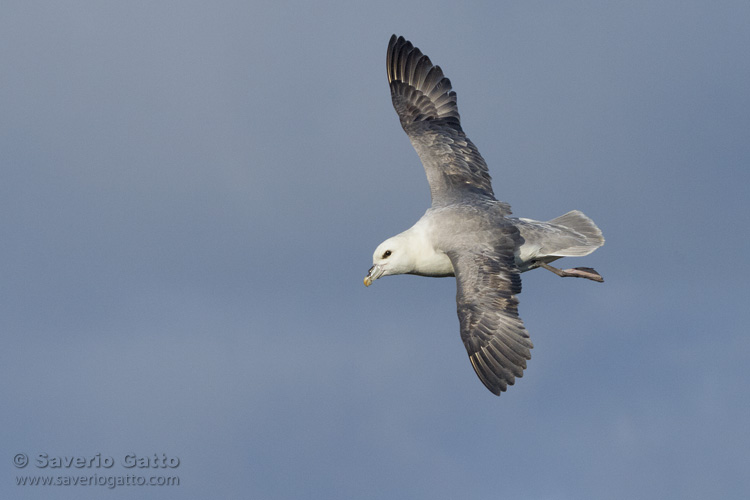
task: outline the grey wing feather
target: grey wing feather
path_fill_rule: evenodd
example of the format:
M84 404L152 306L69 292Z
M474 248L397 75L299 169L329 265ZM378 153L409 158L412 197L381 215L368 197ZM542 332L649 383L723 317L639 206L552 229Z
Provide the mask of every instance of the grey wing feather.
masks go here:
M461 127L456 98L449 79L445 77L439 66L434 66L428 57L402 37L393 35L390 39L387 56L387 70L393 104L403 128L409 137L424 166L430 187L433 206L451 203L471 197L495 199L486 163L475 146L466 136ZM510 214L510 206L502 204L506 213Z
M527 360L531 359L530 351L533 345L517 311L518 301L516 297L521 291L521 279L513 261L512 250L507 248L491 254L483 253L457 253L449 254L455 271L457 283L457 307L460 324L461 336L475 372L486 387L497 395L506 390L508 385L514 385L516 377L522 377Z

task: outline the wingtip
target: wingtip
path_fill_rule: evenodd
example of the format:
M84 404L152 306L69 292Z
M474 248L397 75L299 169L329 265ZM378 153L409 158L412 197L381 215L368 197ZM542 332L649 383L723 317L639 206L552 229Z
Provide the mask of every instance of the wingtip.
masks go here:
M393 34L389 41L386 61L388 82L391 86L391 92L395 107L403 124L434 119L443 119L460 127L460 118L457 107L457 97L449 79L444 74L439 65L435 65L421 50L403 37Z

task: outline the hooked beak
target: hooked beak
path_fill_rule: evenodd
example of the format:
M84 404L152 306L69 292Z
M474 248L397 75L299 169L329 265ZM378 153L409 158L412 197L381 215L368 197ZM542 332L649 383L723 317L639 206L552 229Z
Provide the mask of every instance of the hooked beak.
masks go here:
M366 287L371 285L373 281L377 279L383 275L384 269L380 265L374 264L369 270L367 275L364 279L364 284Z

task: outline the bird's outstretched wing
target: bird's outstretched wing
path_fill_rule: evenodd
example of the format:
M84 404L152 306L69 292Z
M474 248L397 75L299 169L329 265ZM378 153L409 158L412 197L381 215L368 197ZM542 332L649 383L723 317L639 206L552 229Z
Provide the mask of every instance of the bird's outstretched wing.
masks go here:
M513 260L512 248L505 246L490 252L458 252L448 253L455 271L457 283L457 305L461 336L476 374L488 389L497 395L506 390L508 385L513 385L516 377L521 377L526 366L526 360L531 358L530 351L533 347L522 321L518 316L516 295L521 292L521 280Z
M495 200L486 163L475 146L466 136L461 127L455 93L439 66L434 66L428 57L402 37L393 35L389 43L387 57L387 70L393 104L399 116L401 124L410 139L424 166L430 187L433 206L448 204L474 197L478 197ZM511 209L506 205L508 214Z

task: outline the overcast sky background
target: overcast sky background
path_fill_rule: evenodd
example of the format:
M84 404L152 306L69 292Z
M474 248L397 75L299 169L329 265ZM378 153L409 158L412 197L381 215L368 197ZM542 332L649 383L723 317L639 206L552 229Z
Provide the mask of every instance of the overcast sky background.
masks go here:
M0 18L0 401L0 498L488 499L747 498L750 493L750 393L748 185L750 181L750 5L747 1L513 2L47 1L3 0ZM596 268L607 282L561 279L541 269L523 275L520 311L535 345L525 376L498 399L474 375L458 333L454 280L390 276L365 289L362 282L377 243L411 226L430 204L425 175L391 105L384 58L391 33L405 35L441 66L456 90L463 126L490 166L495 192L518 216L545 220L578 208L597 221L608 243L590 256L561 263ZM119 463L130 454L178 456L180 487L17 487L17 475L133 475ZM16 469L15 454L62 456L112 456L118 463L110 469Z

